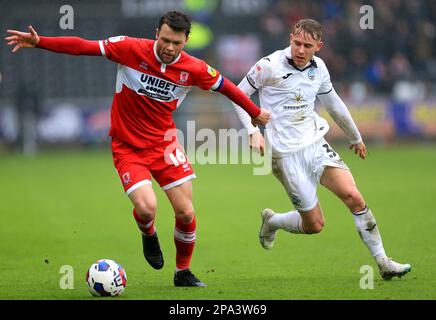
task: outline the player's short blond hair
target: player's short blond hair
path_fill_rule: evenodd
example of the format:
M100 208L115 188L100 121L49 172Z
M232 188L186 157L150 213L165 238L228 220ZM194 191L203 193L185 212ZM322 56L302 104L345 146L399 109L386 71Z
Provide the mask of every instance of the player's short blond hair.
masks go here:
M302 32L304 32L311 35L314 40L319 41L321 40L322 35L321 24L315 20L313 19L301 19L293 26L292 33L293 35L297 35L301 33Z

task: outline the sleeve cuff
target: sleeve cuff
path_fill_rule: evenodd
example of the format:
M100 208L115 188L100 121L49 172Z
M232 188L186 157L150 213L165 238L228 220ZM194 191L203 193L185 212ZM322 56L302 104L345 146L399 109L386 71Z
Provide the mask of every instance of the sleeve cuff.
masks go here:
M349 139L350 144L354 145L355 144L362 143L363 141L363 140L360 136L358 139L350 140Z
M102 56L106 56L106 51L105 53L104 45L102 40L98 41L99 45L102 55Z
M252 126L249 128L247 128L248 135L250 135L258 131L259 131L261 130L257 127Z

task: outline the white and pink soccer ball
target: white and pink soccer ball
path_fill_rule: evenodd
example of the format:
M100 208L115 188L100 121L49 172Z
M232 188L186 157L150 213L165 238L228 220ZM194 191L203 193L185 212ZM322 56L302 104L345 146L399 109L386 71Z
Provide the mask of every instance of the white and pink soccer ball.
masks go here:
M114 261L109 259L101 259L92 264L88 271L86 275L86 280L88 287L90 293L94 296L119 296L124 290L126 286L127 278L126 273L124 269L121 265Z

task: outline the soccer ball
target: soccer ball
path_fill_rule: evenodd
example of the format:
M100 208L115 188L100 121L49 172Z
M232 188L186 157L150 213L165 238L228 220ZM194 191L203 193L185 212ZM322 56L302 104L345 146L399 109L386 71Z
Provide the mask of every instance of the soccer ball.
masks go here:
M121 294L124 290L126 286L127 277L124 268L116 262L112 260L108 259L101 259L92 264L88 271L86 275L86 280L88 287L90 293L94 296L117 296Z

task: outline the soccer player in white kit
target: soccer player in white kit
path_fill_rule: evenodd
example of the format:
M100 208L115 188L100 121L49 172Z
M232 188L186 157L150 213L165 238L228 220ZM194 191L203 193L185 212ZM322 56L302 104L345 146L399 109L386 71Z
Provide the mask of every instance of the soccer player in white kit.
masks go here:
M324 138L329 128L327 121L319 116L314 110L314 104L317 97L348 138L351 148L364 160L366 156L366 148L361 136L347 108L332 86L329 73L323 60L313 55L323 47L321 26L316 20L304 19L295 24L290 36L290 47L277 51L257 62L238 86L249 97L258 90L261 107L271 111L272 115L270 122L266 125L265 135L271 148L273 173L285 188L296 210L285 213L276 213L268 208L261 212L262 223L259 235L260 243L266 249L272 249L276 233L280 229L296 234L312 234L321 232L324 225L324 216L317 197L317 186L319 182L339 197L352 213L358 233L377 263L382 278L388 280L395 276L402 276L411 270L410 264L399 264L386 256L381 237L372 212L357 188L350 170ZM233 104L250 137L250 146L263 155L265 147L264 139L258 128L252 125L250 116L241 108Z

